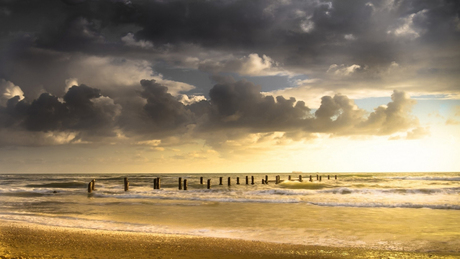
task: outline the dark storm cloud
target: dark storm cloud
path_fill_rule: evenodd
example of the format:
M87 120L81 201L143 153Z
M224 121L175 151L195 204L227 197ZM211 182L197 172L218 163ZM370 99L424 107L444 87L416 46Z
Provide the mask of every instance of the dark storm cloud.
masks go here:
M168 88L155 82L155 80L141 80L141 84L144 90L141 95L147 102L144 107L144 110L158 128L167 129L173 129L191 123L191 119L192 115L188 109L168 92Z
M315 76L324 76L328 67L333 64L349 66L354 64L367 68L358 80L374 80L382 77L381 73L393 62L412 66L421 62L417 59L427 51L443 50L453 54L458 51L454 49L459 39L459 4L455 1L370 1L366 0L348 1L210 1L69 1L2 1L2 8L9 10L9 14L0 17L3 21L0 32L9 39L9 35L28 34L33 40L31 46L68 52L81 52L97 55L119 55L139 58L142 52L147 55L146 49L138 46L154 46L159 49L166 45L165 51L170 55L159 57L149 56L153 59L165 59L175 65L185 66L187 57L195 55L187 50L197 46L204 52L211 50L240 56L255 53L268 56L293 71L310 71ZM445 70L435 59L431 65ZM453 59L449 64L458 64ZM120 39L129 35L124 42Z
M30 131L52 132L67 131L81 132L84 136L93 135L113 135L114 119L120 112L121 107L117 106L109 98L101 96L100 91L85 85L71 87L62 100L48 93L44 93L30 103L25 100L20 101L17 96L10 99L4 111L7 115L3 114L4 120L4 127L22 127Z
M389 135L399 132L404 132L418 126L418 121L410 115L411 106L415 103L403 92L395 91L389 104L377 108L369 115L363 110L358 108L353 101L343 95L323 96L321 105L313 114L304 102L291 98L265 96L260 91L260 86L244 80L237 81L228 78L222 79L212 88L209 95L212 99L187 105L182 104L179 99L168 93L168 89L154 80L142 80L140 84L144 90L138 93L141 98L136 104L121 106L108 97L104 97L99 90L83 85L71 87L61 100L55 96L44 93L30 103L16 96L8 100L6 107L2 108L2 117L3 127L10 128L16 125L30 131L53 132L75 132L79 139L84 140L91 136L113 136L117 128L133 139L152 139L170 136L181 136L187 132L200 139L209 139L208 135L214 132L219 133L222 138L239 138L251 133L287 132L289 136L307 135L311 133L327 133L335 135Z
M413 91L458 91L459 60L458 45L460 34L460 4L456 1L380 1L376 0L340 1L264 1L260 0L210 1L92 1L76 0L10 1L0 0L0 78L22 89L26 98L0 99L0 123L7 128L19 127L33 132L76 132L88 138L90 134L113 136L117 130L129 138L149 139L189 134L205 140L210 132L226 132L226 136L283 131L292 136L313 133L328 133L336 135L388 135L409 130L418 126L417 120L410 116L411 99L401 91L394 91L390 104L376 108L370 115L359 108L345 95L324 96L318 109L314 112L304 103L288 95L275 97L261 93L261 87L245 80L219 79L209 93L209 99L186 105L175 95L191 89L191 85L168 89L160 80L140 80L155 75L152 65L219 73L227 72L250 76L301 74L318 82L307 87L330 90L345 89L386 89L399 84L411 86ZM90 85L75 86L66 91L63 84L69 79ZM424 85L406 81L422 77ZM208 92L204 86L197 85L196 93Z

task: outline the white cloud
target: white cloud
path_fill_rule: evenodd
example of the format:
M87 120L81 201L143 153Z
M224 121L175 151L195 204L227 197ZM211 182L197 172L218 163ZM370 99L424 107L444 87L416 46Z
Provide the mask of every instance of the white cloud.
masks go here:
M121 38L121 41L127 46L137 47L145 49L149 49L153 48L153 44L151 42L143 40L138 40L137 42L134 38L134 34L132 33L128 33L128 34Z
M309 19L305 19L307 20L303 20L300 24L300 27L303 32L308 33L312 32L313 31L315 27L315 23Z
M12 82L4 80L5 79L0 79L0 105L2 106L6 106L7 101L12 98L18 95L20 100L24 99L24 94L20 87L13 84Z
M179 103L180 102L185 105L189 105L194 103L207 100L205 96L199 96L191 95L193 96L184 95L180 95L179 99Z
M252 53L247 56L237 58L233 56L228 56L224 58L217 59L207 59L199 62L198 67L201 70L211 72L232 72L237 73L242 75L257 76L267 76L285 74L289 73L280 67L278 63L268 56L264 55L260 56L256 53Z
M66 80L66 84L72 83L72 80L78 78L78 82L96 88L103 90L107 89L112 90L115 88L124 88L136 86L140 86L140 80L145 79L155 79L158 83L168 87L168 92L176 96L179 92L188 91L194 89L194 86L186 83L165 79L164 79L162 75L155 72L152 68L150 63L144 60L126 59L107 57L84 56L74 61L69 69L72 77Z
M362 68L360 67L362 66L355 64L348 66L348 67L343 64L340 65L340 66L336 64L332 64L327 71L327 73L334 73L335 75L344 76L348 76L352 74L358 70Z
M400 22L400 26L393 30L389 30L388 32L400 37L406 37L411 39L415 39L419 37L423 32L424 31L418 28L414 25L414 20L417 19L423 19L427 10L425 9L415 13L411 14L406 17L402 18L399 19Z
M352 34L348 34L344 35L344 38L347 40L352 41L356 40L356 37Z

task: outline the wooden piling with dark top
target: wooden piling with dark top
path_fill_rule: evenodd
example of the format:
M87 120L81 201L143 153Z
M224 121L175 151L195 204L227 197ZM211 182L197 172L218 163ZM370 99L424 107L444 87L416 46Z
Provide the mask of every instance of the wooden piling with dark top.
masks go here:
M159 183L161 183L160 178L161 177L157 177L157 189L160 189L161 188L161 184Z
M240 180L238 176L236 179L236 184L239 185L240 184Z
M203 184L203 177L200 177L200 184Z
M93 188L92 185L93 187L93 183L91 180L88 185L88 193L91 193L93 189Z
M223 177L220 177L219 180L219 185L223 185Z
M178 189L181 190L182 190L182 179L183 178L179 177L178 182Z
M328 177L328 180L330 180L330 175L326 176Z
M183 186L185 191L186 189L187 191L187 186L188 188L187 183L187 179L184 179L184 186Z
M129 182L127 177L125 177L124 180L124 191L128 191L129 189Z
M321 183L322 177L322 176L319 176L319 180Z
M228 186L231 186L231 177L228 177Z
M261 182L262 184L266 184L265 179L262 179Z
M302 175L299 175L299 182L303 182Z
M95 190L95 179L93 179L92 182L92 190Z
M265 183L268 184L268 175L265 175Z
M319 176L317 174L316 176L317 180L319 180Z
M156 189L157 183L156 185L157 178L154 178L153 181L153 189Z
M335 175L335 180L337 180L337 175Z
M289 182L291 179L291 175L289 175L288 178Z
M310 174L309 181L312 182L312 176Z
M246 185L250 184L249 183L249 179L247 175L246 177Z
M254 176L251 176L251 184L254 185Z
M207 179L207 189L211 189L211 179Z

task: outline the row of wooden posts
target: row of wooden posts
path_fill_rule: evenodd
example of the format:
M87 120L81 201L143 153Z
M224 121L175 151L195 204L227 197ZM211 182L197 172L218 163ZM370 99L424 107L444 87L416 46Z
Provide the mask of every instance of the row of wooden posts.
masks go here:
M188 188L187 182L188 183L187 179L182 179L182 177L178 177L178 190L187 190ZM280 177L279 175L276 176L274 181L268 179L268 175L265 175L265 178L262 179L262 184L267 184L270 182L275 182L276 185L284 181ZM160 177L153 178L153 189L160 189L161 183ZM94 179L88 183L88 194L95 190L95 179ZM129 191L129 182L127 176L124 179L124 191ZM207 189L211 189L211 179L207 179ZM322 181L322 176L316 174L316 181ZM247 186L249 183L249 176L245 176L245 181ZM223 185L223 177L219 177L219 185ZM231 177L228 177L227 185L231 187ZM236 176L236 184L239 185L240 183L240 178ZM299 175L298 180L299 182L303 182L302 175ZM251 176L251 184L254 185L254 176ZM200 177L200 184L203 184L204 177ZM312 174L309 177L309 182L313 182ZM293 176L289 175L287 180L291 181ZM326 179L330 180L330 175L328 175ZM335 180L337 180L337 175L335 175Z

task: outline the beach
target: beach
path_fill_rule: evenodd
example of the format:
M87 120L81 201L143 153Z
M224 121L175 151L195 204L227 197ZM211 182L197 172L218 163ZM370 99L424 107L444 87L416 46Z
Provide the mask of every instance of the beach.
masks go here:
M212 185L211 189L200 183L201 174L180 175L189 181L188 191L177 189L178 174L129 174L130 191L123 191L123 175L115 174L74 175L62 174L32 175L0 175L0 238L2 258L294 258L407 258L458 257L460 253L460 199L460 173L440 173L370 174L340 174L337 179L323 175L323 182L314 175L312 181L301 181L290 174L280 174L282 183L260 184L266 174L254 174L256 184ZM218 184L220 177L246 179L246 174L207 174L207 178ZM96 178L96 189L87 193L87 183ZM152 181L158 177L162 179L160 189L152 189ZM279 174L268 174L268 179L275 179ZM310 174L303 174L303 179L310 179Z
M358 248L345 248L297 245L221 238L200 237L185 235L174 235L96 230L45 226L35 224L0 221L0 258L459 258L460 254L432 253L423 253L396 251L373 250Z

